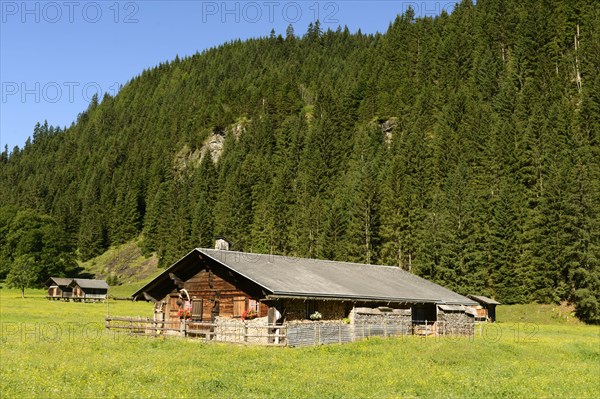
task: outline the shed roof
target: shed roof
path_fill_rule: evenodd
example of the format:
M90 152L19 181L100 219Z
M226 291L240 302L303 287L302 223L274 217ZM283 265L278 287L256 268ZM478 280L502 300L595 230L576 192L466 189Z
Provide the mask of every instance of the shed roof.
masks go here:
M87 279L73 279L72 283L70 284L73 286L78 285L80 288L85 289L87 288L92 289L108 289L109 287L105 280Z
M439 308L444 311L448 311L453 312L451 311L465 312L466 310L466 308L464 306L460 305L445 305L441 304L443 305L438 305Z
M45 285L48 287L55 285L61 287L65 287L69 285L73 280L72 278L52 277L51 277L46 281Z
M470 298L481 304L495 305L499 305L502 304L498 302L493 299L489 298L485 296L481 296L469 295Z
M314 259L297 258L263 254L196 248L145 286L133 294L134 298L143 297L143 293L162 284L173 286L167 274L173 271L186 271L191 278L189 268L199 269L195 264L201 263L200 259L211 259L260 286L266 293L266 299L287 297L322 298L361 300L389 302L428 303L438 303L476 305L474 301L436 284L396 267L370 265Z

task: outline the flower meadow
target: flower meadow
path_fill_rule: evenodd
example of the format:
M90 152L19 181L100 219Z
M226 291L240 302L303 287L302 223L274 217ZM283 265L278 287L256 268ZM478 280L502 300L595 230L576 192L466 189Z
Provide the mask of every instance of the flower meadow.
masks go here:
M395 398L399 397L474 398L593 398L600 389L600 328L578 324L543 324L504 320L502 306L498 311L499 323L479 327L473 338L434 338L404 337L367 340L350 344L300 348L278 348L205 343L191 339L134 337L109 331L104 328L104 318L107 312L114 316L152 316L152 304L126 301L110 301L106 303L71 303L46 301L43 291L28 291L22 300L19 292L2 288L0 292L0 394L1 398L134 398L194 398Z

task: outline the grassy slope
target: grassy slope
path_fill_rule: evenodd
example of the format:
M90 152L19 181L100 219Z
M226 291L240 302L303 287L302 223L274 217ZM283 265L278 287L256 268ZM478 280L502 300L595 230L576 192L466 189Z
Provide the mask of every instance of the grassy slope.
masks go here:
M575 317L575 311L574 306L568 305L564 303L560 305L544 304L537 304L529 304L502 306L497 306L497 320L501 322L505 321L517 323L518 322L524 323L545 324L574 325L582 325L583 323Z
M551 312L541 309L538 320L555 324L534 324L512 319L519 311L514 307L500 307L498 311L500 322L479 330L475 338L440 339L408 337L393 339L375 339L349 344L297 349L232 346L225 344L203 344L194 340L130 338L124 335L113 335L103 329L103 318L107 310L107 304L91 304L47 302L42 291L28 291L26 300L21 300L17 291L2 289L0 293L0 314L2 323L0 389L3 398L26 397L223 397L309 397L313 398L464 397L472 398L517 397L565 397L592 398L600 387L600 329L595 326L556 324ZM112 300L108 305L108 312L113 315L151 315L151 304Z
M120 285L111 287L110 291L110 295L117 297L124 297L130 295L143 285L162 272L162 269L157 269L158 259L155 254L147 258L143 255L139 246L139 240L134 240L112 248L95 258L80 264L86 271L96 276L96 278L106 279L110 275L117 276Z

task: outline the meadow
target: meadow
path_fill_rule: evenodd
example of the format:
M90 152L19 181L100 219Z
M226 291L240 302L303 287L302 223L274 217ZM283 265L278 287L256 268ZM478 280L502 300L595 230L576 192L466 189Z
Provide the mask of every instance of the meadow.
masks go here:
M405 337L367 340L350 344L300 348L274 348L205 343L181 338L145 338L113 333L104 329L104 316L108 313L114 316L151 316L151 304L112 300L107 303L71 303L46 301L43 291L28 290L23 300L18 291L1 288L0 293L0 395L3 399L20 397L37 398L163 398L401 398L595 398L600 390L600 327L584 325L553 307L538 305L499 306L497 323L478 327L474 338L433 338Z

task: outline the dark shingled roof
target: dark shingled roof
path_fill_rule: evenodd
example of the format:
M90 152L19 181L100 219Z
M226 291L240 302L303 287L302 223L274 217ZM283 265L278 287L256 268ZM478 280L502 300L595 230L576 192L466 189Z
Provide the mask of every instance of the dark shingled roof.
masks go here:
M106 289L106 291L109 287L105 280L83 279L73 279L72 286L78 285L80 288L85 289Z
M73 280L72 278L51 277L45 283L47 287L54 285L61 287L64 287L69 285Z
M469 295L470 298L476 301L481 304L498 305L502 304L498 302L493 299L489 298L485 296L481 296Z
M263 254L257 254L199 248L194 250L134 294L134 298L143 299L143 292L156 289L160 284L168 284L171 290L173 286L167 274L172 271L182 272L200 262L200 258L209 257L232 271L250 280L265 290L267 298L292 297L328 298L390 302L463 304L476 306L477 302L397 267L371 265L312 259L296 258Z

